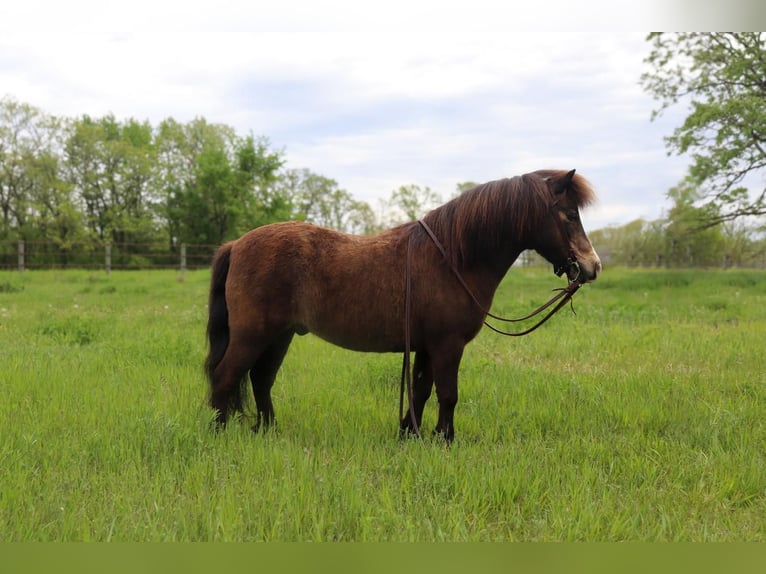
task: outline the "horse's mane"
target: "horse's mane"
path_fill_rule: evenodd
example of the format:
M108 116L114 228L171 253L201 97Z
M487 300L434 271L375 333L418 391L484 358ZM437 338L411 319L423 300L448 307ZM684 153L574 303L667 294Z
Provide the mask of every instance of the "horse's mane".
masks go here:
M496 250L512 242L520 242L537 228L549 212L553 199L545 178L563 177L567 170L540 170L528 174L489 182L470 189L429 213L423 218L443 244L455 264L470 264L480 258L490 250ZM575 173L568 193L572 194L579 208L584 207L596 200L592 185L583 177Z

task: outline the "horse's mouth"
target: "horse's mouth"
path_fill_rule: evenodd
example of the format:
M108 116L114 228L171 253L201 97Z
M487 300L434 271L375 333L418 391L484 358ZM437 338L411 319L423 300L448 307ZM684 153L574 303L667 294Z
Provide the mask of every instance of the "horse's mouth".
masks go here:
M555 269L555 274L559 277L566 273L567 278L570 283L574 283L576 282L582 284L588 280L583 275L579 263L574 259L568 258L566 262Z

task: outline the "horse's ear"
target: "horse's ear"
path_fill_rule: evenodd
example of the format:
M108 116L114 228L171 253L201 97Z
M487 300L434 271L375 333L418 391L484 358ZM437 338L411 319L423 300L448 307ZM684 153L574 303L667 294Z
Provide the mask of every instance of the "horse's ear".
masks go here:
M545 179L554 194L560 194L564 192L570 185L575 174L575 168L567 172L563 177L557 178L550 177Z

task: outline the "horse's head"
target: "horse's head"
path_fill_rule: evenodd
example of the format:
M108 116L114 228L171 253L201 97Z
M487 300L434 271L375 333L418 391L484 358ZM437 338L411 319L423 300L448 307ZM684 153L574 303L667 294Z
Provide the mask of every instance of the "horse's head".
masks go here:
M570 282L585 283L596 279L602 268L600 259L591 244L583 228L580 216L580 208L592 202L595 197L589 184L584 178L575 175L575 169L568 172L561 171L543 170L535 173L543 179L548 188L550 203L550 225L540 225L536 251L553 264L555 272L559 276L565 273Z

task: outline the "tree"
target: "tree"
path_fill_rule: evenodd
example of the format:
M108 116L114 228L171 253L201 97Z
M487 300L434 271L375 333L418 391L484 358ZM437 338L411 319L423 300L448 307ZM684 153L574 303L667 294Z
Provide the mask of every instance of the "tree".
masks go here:
M280 152L270 150L266 138L239 137L233 129L225 125L211 124L201 117L182 125L171 118L160 123L156 138L158 151L157 187L162 198L158 212L165 223L171 248L182 242L196 246L189 248L194 252L199 244L217 244L240 235L251 228L287 217L289 209L273 192L278 170L284 161Z
M602 258L608 265L651 266L668 263L668 244L666 231L669 220L663 219L648 221L640 218L620 226L612 226L592 231L589 235L591 240L597 247Z
M152 197L151 184L154 178L155 156L152 129L148 122L141 122L131 119L121 123L111 114L101 118L93 119L87 115L71 122L64 147L66 180L75 190L84 208L86 227L97 240L124 244L152 240L157 227L150 216L152 209Z
M676 266L718 265L723 252L723 237L720 226L701 227L700 222L712 221L718 218L714 204L709 203L699 207L694 205L700 194L690 179L669 190L669 195L675 202L669 213L664 229L665 246L664 255L666 263Z
M389 201L389 208L393 209L394 213L391 217L394 224L417 220L430 210L438 206L441 202L441 197L427 186L423 187L413 184L401 186L392 192Z
M278 171L284 163L282 153L270 150L268 139L263 137L259 138L250 135L238 139L235 145L234 183L243 195L245 203L245 215L242 228L237 231L241 234L248 230L265 224L288 219L290 215L290 204L287 198L278 193L274 185L278 179Z
M234 231L243 215L242 197L237 197L237 190L234 185L234 176L232 167L223 149L217 146L210 146L203 149L197 159L194 183L185 189L180 203L183 215L180 236L182 242L210 244L218 244L236 235Z
M766 34L757 33L652 33L647 38L653 48L645 61L653 70L640 76L642 85L661 105L653 114L653 119L677 103L688 103L691 113L666 141L668 153L689 154L693 157L689 172L690 181L701 190L700 202L710 205L704 225L709 226L745 216L761 216L766 214L766 190L763 186L763 174L766 163ZM752 182L757 186L752 191L746 186Z
M724 263L731 266L751 266L760 264L763 269L766 258L766 242L761 234L751 227L748 226L741 220L722 223L721 230L723 245Z
M41 137L39 150L29 161L27 167L27 175L30 181L29 200L32 211L30 224L34 227L34 233L24 232L25 237L30 239L34 235L35 239L52 242L56 247L60 264L66 265L69 260L69 254L75 243L85 239L82 214L78 209L73 187L61 177L62 170L61 151L63 144L64 132L62 123L58 118L46 117L41 122Z
M332 196L338 192L338 185L336 181L303 168L304 169L289 169L280 176L280 189L282 194L289 198L293 211L292 218L302 220L309 221L321 226L332 227L331 214L332 208L331 204Z
M354 201L350 207L350 211L347 217L347 231L351 233L362 235L374 235L380 233L383 227L379 221L370 205L366 202L362 201Z
M321 226L348 233L369 234L375 233L379 229L373 212L367 203L357 200L347 191L339 187L337 181L304 169L287 169L280 177L276 192L292 209L291 218L311 222Z
M156 212L166 233L170 249L174 250L182 241L194 244L205 243L206 231L201 238L194 227L204 222L194 220L199 217L200 201L193 198L197 188L197 179L200 171L199 162L203 152L209 153L212 148L226 149L228 142L233 141L236 135L233 130L225 126L209 124L204 118L197 118L183 125L170 117L161 122L156 132L155 139L158 164L155 173L155 188L159 198Z
M32 213L31 194L35 184L32 167L43 148L45 138L43 124L45 116L39 109L6 97L0 103L0 225L0 236L8 237L13 229L16 234L22 235Z
M7 97L0 101L0 211L1 217L0 238L16 238L28 240L51 241L56 244L61 262L67 263L67 253L74 242L82 239L82 219L70 186L61 179L61 163L63 132L63 121L34 107Z

